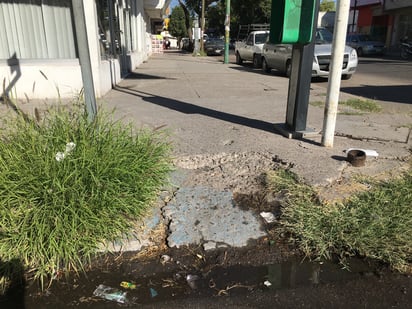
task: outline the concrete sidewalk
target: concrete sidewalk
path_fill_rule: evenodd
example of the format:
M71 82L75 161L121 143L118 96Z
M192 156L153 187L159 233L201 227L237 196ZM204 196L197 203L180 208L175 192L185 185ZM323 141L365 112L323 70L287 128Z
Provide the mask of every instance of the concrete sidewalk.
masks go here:
M334 148L330 149L320 146L321 135L301 140L287 139L274 131L274 124L284 123L289 79L273 74L263 74L261 70L234 64L223 64L220 57L195 57L175 51L165 53L153 56L103 98L105 106L116 109L116 117L134 122L137 127L162 128L169 131L174 147L175 162L177 170L174 176L174 188L161 209L163 218L168 226L168 242L170 246L201 244L207 249L223 246L245 246L250 239L255 239L265 234L262 220L255 211L241 209L235 199L239 195L253 196L258 189L261 174L277 165L284 165L289 167L310 185L329 187L355 174L375 176L388 172L397 172L406 166L411 147L410 126L412 122L412 113L394 114L374 113L354 116L347 112L338 115ZM378 158L368 158L364 167L352 167L345 159L344 150L350 148L372 149L379 153ZM323 121L323 107L310 105L307 126L320 133ZM325 90L312 83L310 102L325 102ZM341 94L341 100L349 99L351 95Z

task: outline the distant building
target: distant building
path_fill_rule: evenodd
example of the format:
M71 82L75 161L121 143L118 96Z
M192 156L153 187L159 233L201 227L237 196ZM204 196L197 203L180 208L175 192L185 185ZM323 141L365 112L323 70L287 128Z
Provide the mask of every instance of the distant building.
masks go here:
M412 0L384 0L383 11L391 17L388 23L387 40L387 46L398 46L400 39L407 37L412 40Z
M3 82L5 86L5 92L10 92L20 98L40 99L75 96L83 88L74 28L71 0L2 0L0 4L0 73L2 89L0 95L4 95ZM91 58L93 76L96 95L99 97L105 94L127 74L148 58L152 52L152 34L159 33L162 29L163 15L171 0L83 0L84 5L89 49Z
M354 32L358 33L369 34L378 39L384 41L389 50L398 48L400 39L406 37L412 40L412 0L351 0L347 33ZM333 31L335 16L335 12L319 12L318 25Z
M332 32L333 32L336 12L332 11L328 11L330 12L319 12L318 21L318 27L321 27L326 28Z
M398 47L400 39L406 36L412 37L412 0L351 0L351 13L349 19L349 32L355 32L369 34L385 42L389 49Z

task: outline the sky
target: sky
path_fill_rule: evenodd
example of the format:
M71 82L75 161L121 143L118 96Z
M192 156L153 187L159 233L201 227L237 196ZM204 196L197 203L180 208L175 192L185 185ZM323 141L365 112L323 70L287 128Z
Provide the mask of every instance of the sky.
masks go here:
M172 0L170 4L170 8L172 8L178 5L178 0Z

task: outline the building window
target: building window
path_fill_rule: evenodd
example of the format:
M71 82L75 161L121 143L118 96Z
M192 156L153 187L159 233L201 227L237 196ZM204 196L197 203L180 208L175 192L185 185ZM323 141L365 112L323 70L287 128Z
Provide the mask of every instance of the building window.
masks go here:
M132 47L134 43L132 39L132 32L131 28L132 22L132 2L125 0L97 0L96 2L98 14L98 23L99 29L100 47L102 58L105 59L112 57L116 57L123 54L124 55L132 51Z
M0 30L0 51L0 59L8 59L14 57L21 59L73 59L77 58L71 0L28 0L12 1L0 1Z

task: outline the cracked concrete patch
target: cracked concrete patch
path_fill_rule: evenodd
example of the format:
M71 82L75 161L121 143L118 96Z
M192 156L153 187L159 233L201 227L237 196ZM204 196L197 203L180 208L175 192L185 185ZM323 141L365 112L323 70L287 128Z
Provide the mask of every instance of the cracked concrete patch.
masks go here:
M165 229L163 224L161 212L160 207L153 207L142 219L136 222L135 227L130 235L124 237L114 242L109 242L101 245L98 251L103 252L107 251L112 252L116 252L139 251L146 247L154 246L158 244L160 239L164 238Z
M221 191L206 187L184 187L179 190L171 202L163 208L163 214L165 219L169 221L169 235L167 239L169 247L178 247L193 244L203 244L205 250L212 249L223 246L241 247L246 246L251 239L257 239L267 234L261 229L261 223L257 216L250 211L246 211L241 209L234 204L232 192L226 191Z
M279 166L279 163L275 162L274 155L267 152L236 152L234 153L228 153L210 154L181 157L175 161L175 165L180 168L191 172L191 174L183 183L184 186L204 186L214 188L220 190L229 190L233 192L251 192L259 190L259 176L266 172Z

